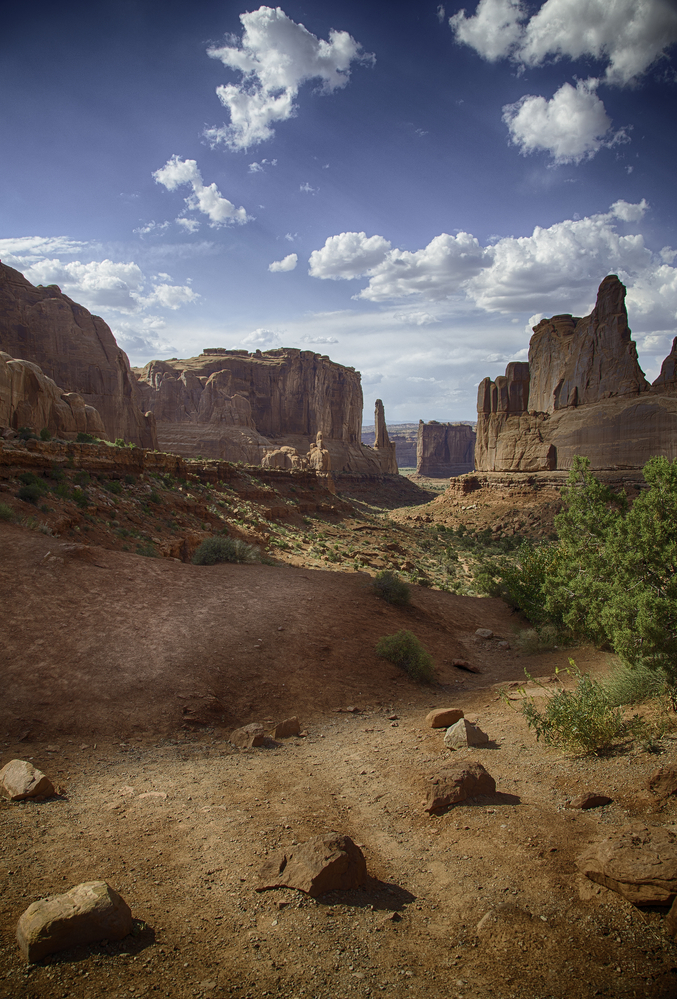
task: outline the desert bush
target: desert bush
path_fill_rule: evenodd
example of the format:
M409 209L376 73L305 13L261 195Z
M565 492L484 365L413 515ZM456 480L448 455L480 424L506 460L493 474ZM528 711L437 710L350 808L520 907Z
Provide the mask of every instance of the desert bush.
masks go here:
M85 432L78 432L76 439L76 443L97 443L97 438L90 434Z
M8 504L4 503L0 503L0 521L12 522L15 519L15 515L13 510Z
M407 605L410 601L410 587L392 571L388 570L383 570L378 573L372 585L376 595L390 604L398 606L402 606Z
M408 630L402 630L394 634L382 637L377 644L376 649L377 654L393 663L405 671L411 678L420 682L430 683L434 677L434 666L432 658L417 637Z
M241 563L254 563L259 561L260 553L257 547L237 539L229 537L218 536L207 539L200 544L195 551L192 558L192 563L198 565L211 565L222 562Z
M560 630L554 624L546 623L534 628L520 630L514 640L515 646L521 651L529 655L540 653L565 646L571 642L570 635Z
M662 670L653 668L643 663L632 666L621 661L613 669L604 682L609 703L614 706L637 705L658 698L668 698L673 704L677 703L677 687L669 675Z
M119 481L115 480L110 480L104 484L104 489L111 493L115 495L120 495L122 492L122 487Z
M39 439L33 430L33 429L27 426L25 426L18 428L17 435L19 440Z
M37 481L35 481L21 486L17 492L17 496L20 500L34 504L36 504L41 499L45 492L45 489L43 485Z
M46 441L51 440L51 433L47 427L43 427L40 431L39 435L41 440Z
M605 687L587 674L581 674L574 661L569 659L570 667L564 671L576 678L576 687L571 691L563 689L546 699L544 710L540 710L536 705L533 698L526 698L523 704L522 711L529 727L535 731L537 740L559 748L566 752L593 754L609 750L616 741L630 733L624 721L620 709L611 704Z
M81 488L74 488L71 497L76 504L82 509L86 508L89 504L89 500L87 496Z

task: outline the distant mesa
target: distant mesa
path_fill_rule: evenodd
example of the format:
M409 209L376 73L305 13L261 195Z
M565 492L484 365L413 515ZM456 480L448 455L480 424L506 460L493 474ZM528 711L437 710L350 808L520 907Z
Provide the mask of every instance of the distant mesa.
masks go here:
M593 470L641 468L651 456L662 455L672 459L677 455L677 337L656 381L650 386L639 366L636 347L631 337L625 303L626 289L616 275L608 275L600 285L595 308L589 316L581 318L565 314L542 320L534 329L529 348L528 362L511 362L502 377L484 379L479 385L475 469L487 472L536 472L570 468L574 455L588 456Z

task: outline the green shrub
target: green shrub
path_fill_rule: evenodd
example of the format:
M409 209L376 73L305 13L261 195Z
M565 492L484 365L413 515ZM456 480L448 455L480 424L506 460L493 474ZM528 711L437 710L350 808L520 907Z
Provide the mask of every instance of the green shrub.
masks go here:
M76 439L76 443L96 443L97 439L92 435L88 433L82 432L78 432Z
M32 428L26 426L18 428L17 432L18 440L39 439L35 433Z
M197 548L192 557L192 563L198 565L211 565L222 562L241 563L254 563L259 561L260 555L258 548L241 540L228 537L219 536L206 539Z
M73 490L72 497L73 501L82 509L86 508L89 504L89 500L86 494L80 488L76 488Z
M673 704L677 701L677 689L673 680L663 670L653 668L643 663L632 666L623 662L619 662L603 683L610 703L614 706L634 705L662 697L668 697Z
M432 658L415 635L407 630L402 630L394 634L382 637L377 644L376 649L377 654L393 663L404 670L411 678L420 682L430 683L434 677L434 666Z
M4 503L0 503L0 520L10 522L14 520L15 516L13 509L9 505Z
M542 738L545 744L555 746L566 752L593 754L609 750L617 740L630 734L619 709L611 704L605 687L587 674L582 674L570 658L570 668L563 671L576 678L576 687L571 691L562 689L546 699L544 710L539 709L532 698L526 698L523 704L522 711L529 727L535 730L537 741Z
M41 440L46 441L51 440L51 433L47 427L43 427L40 431L39 435Z
M132 486L136 484L136 478L135 476L131 474L127 474L124 478L125 483Z
M159 494L153 489L148 496L148 501L157 504L161 504L162 500Z
M411 595L409 585L400 578L393 572L389 570L383 570L378 573L372 585L376 595L391 605L402 606L409 604Z
M104 488L109 492L115 495L120 495L122 492L122 488L121 483L115 480L111 480L104 484Z
M21 486L18 491L17 497L23 501L35 504L41 499L45 491L44 487L37 481Z

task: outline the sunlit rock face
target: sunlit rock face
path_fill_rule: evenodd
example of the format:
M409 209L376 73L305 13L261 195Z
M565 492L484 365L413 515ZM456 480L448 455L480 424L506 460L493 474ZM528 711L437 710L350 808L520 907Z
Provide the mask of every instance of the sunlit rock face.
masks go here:
M452 477L472 471L474 466L475 431L470 425L461 423L441 423L437 421L424 422L420 421L418 430L416 471L418 475L435 478Z
M0 349L14 358L33 362L65 392L77 393L87 405L98 411L109 439L123 438L142 447L157 447L153 418L142 413L140 395L126 355L118 346L111 331L105 322L61 293L57 286L35 287L13 268L0 264Z
M569 468L575 455L588 456L594 469L639 468L653 455L664 455L671 459L677 454L677 339L657 381L650 387L639 365L625 306L625 287L614 274L603 279L592 314L582 318L562 314L541 321L534 329L529 349L529 361L509 364L503 377L482 380L478 392L478 418L475 466L478 471L530 472Z

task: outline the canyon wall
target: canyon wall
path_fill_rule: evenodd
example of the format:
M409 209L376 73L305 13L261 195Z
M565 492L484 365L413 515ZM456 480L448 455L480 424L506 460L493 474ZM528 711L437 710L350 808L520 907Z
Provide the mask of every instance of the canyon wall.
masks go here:
M541 321L535 328L530 342L528 362L508 363L505 376L483 379L478 389L478 416L475 467L478 471L511 472L535 472L569 468L575 455L589 456L592 469L639 468L653 455L677 456L677 337L656 381L649 386L639 365L625 306L625 288L615 275L607 276L600 285L595 308L587 318L561 314Z
M319 431L323 435L324 447L330 453L332 470L368 474L392 473L394 460L388 447L370 449L360 443L363 399L359 372L331 361L327 356L292 348L281 348L267 351L227 350L223 348L207 348L197 357L184 360L152 361L142 369L135 369L143 406L155 416L160 448L189 457L197 455L260 464L265 454L287 446L306 456Z
M0 348L13 358L33 362L65 392L74 392L83 398L84 404L98 411L107 435L112 441L119 437L143 447L157 447L153 417L145 416L140 407L141 398L126 355L118 346L112 333L104 321L62 294L57 286L35 287L16 270L0 263Z
M472 471L474 467L475 432L470 425L463 423L442 423L433 420L426 423L420 421L418 429L416 471L417 475L439 478L453 477Z

